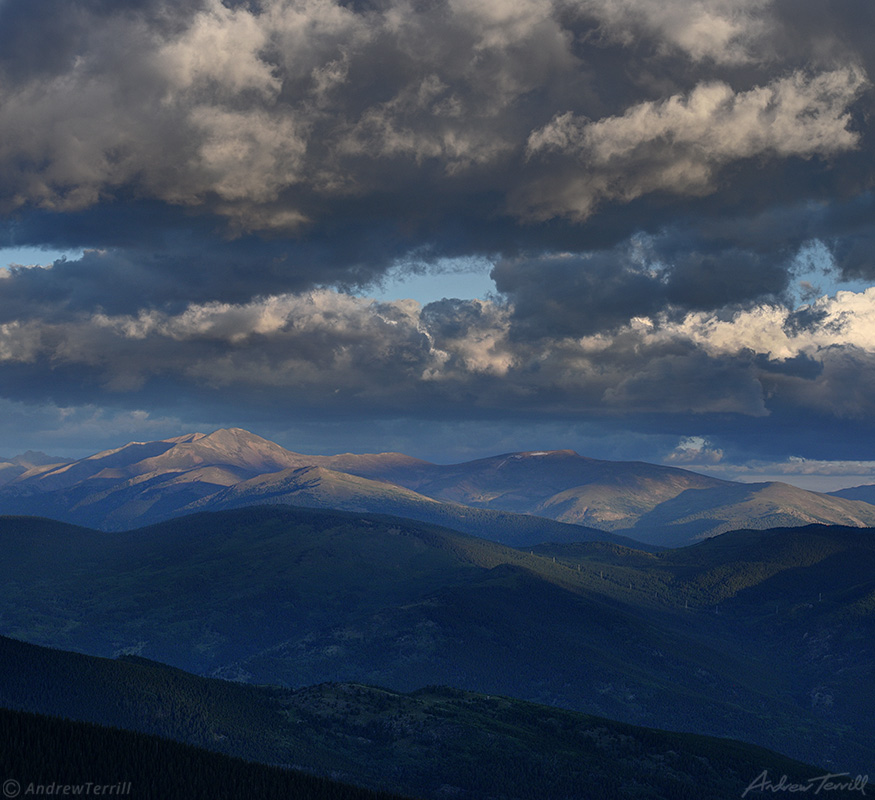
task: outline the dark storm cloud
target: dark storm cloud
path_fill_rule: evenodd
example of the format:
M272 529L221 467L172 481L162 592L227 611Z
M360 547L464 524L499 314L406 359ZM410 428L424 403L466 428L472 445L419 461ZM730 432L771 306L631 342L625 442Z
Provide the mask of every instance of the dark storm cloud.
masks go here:
M0 62L5 76L15 81L24 81L36 76L50 76L69 70L86 43L96 21L135 13L150 15L152 25L169 32L166 26L175 7L180 16L193 7L191 2L178 2L172 6L153 0L124 0L118 3L111 0L71 0L62 4L46 0L4 0L0 5Z
M528 259L505 260L497 263L491 274L498 290L509 297L514 306L514 317L522 323L519 330L521 336L579 336L614 328L629 321L631 317L655 312L663 306L665 290L659 278L631 260L629 252L609 252L582 257L565 255Z
M873 440L871 375L875 374L875 294L845 294L804 316L775 305L727 313L691 312L681 319L641 318L611 335L530 340L515 335L511 308L479 301L445 300L422 307L412 301L378 303L325 290L237 304L190 305L179 314L145 310L136 315L78 314L50 324L43 320L0 324L0 371L6 397L39 408L52 404L76 418L90 418L87 408L115 409L109 417L150 408L155 419L246 420L273 428L291 417L357 426L363 419L406 419L396 435L415 429L417 420L487 420L519 432L532 425L620 424L643 434L710 434L728 454L744 442L750 451L766 454L792 442L791 452L827 453L822 432L856 427L857 434L845 440L845 453L869 447Z
M865 0L839 0L826 4L813 0L775 0L771 11L776 22L773 34L773 41L780 56L799 65L806 65L814 59L841 61L851 52L870 73L875 65L875 55L867 32L875 22L875 8Z
M758 157L774 163L790 156L830 156L852 149L856 140L846 118L866 79L854 52L810 54L801 72L790 47L786 63L772 48L787 38L784 26L765 4L603 3L501 2L363 6L358 9L325 1L225 5L208 0L194 5L73 3L62 16L65 21L44 23L45 3L5 5L3 28L14 43L3 72L5 153L2 165L7 207L78 210L126 193L220 214L233 230L304 231L340 210L362 213L369 203L345 205L350 198L393 199L386 210L413 224L437 210L437 221L476 188L480 204L467 210L483 222L502 214L585 217L604 205L666 190L683 196L710 193L728 165ZM55 56L37 64L16 49L39 34ZM625 142L622 154L605 145L619 133ZM635 127L637 121L657 126L650 134ZM628 219L629 232L642 222Z
M496 165L528 134L528 120L513 112L519 100L561 73L575 75L566 33L541 3L527 2L512 10L496 5L427 10L398 5L356 12L335 2L265 3L259 8L204 2L184 15L186 26L170 25L150 8L124 7L105 13L94 4L78 5L70 30L44 32L59 39L56 62L23 72L20 60L4 71L5 97L2 125L10 157L2 163L7 206L13 208L31 205L72 210L92 205L124 188L174 204L209 207L228 218L232 228L290 231L325 213L319 199L404 190L404 184L452 183L454 177L484 169L494 182ZM19 40L41 26L39 3L26 21L11 19ZM14 18L17 4L4 11Z
M138 314L72 313L62 320L13 321L0 326L0 362L10 377L5 389L19 399L57 399L59 387L75 387L79 397L97 401L101 393L127 397L133 403L162 392L185 398L209 389L229 404L260 395L264 404L350 409L372 414L414 408L425 418L452 409L463 414L472 409L512 412L516 409L561 415L665 412L767 414L769 397L824 413L833 406L839 414L863 416L875 412L869 391L843 391L855 370L869 374L875 338L875 290L818 301L810 313L792 314L780 305L758 305L743 310L640 317L608 334L531 339L517 335L513 307L484 301L445 300L422 307L412 300L381 303L324 290L270 297L243 304L213 303L190 305L178 313L142 310Z
M638 236L617 248L581 255L565 254L506 260L497 263L492 273L497 288L512 302L520 336L581 336L614 329L635 317L654 314L668 307L676 315L692 310L708 310L780 297L789 284L788 254L781 255L777 248L767 254L735 248L718 248L714 244L687 236L679 249L676 235Z
M293 412L448 418L527 415L556 419L620 417L658 429L690 416L758 420L774 415L865 415L871 411L867 393L847 390L859 370L871 374L871 297L841 296L792 314L806 262L835 278L873 278L873 187L871 3L767 0L447 0L425 3L318 0L219 2L5 0L0 12L0 244L85 249L83 258L0 274L0 378L3 396L30 403L114 404L120 409L210 407L225 420L244 406L275 419ZM364 288L391 270L466 255L493 258L497 294L490 303L453 298L430 304L374 304L334 291Z

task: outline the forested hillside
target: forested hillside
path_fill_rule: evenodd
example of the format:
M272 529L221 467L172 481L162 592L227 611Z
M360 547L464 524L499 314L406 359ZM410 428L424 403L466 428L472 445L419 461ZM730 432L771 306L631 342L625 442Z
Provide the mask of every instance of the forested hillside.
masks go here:
M280 790L296 798L367 800L348 788L276 770L259 770L240 761L173 744L154 735L253 760L293 767L368 787L437 800L454 795L472 800L558 798L641 798L675 800L733 797L765 769L804 780L823 771L761 748L735 741L655 730L507 698L432 686L405 694L362 684L324 684L295 690L252 686L198 677L138 658L104 659L46 649L0 637L0 706L88 721L152 734L122 736L118 731L9 712L0 713L4 773L22 782L131 782L133 797L271 798Z
M739 738L838 769L862 769L875 755L875 700L866 678L873 668L873 537L868 530L824 528L730 533L696 546L659 554L596 543L517 550L433 526L392 517L280 507L264 507L194 516L122 534L100 532L26 518L0 520L3 632L26 640L103 655L137 654L195 672L254 683L302 687L326 681L374 684L405 692L436 684L519 698L637 724Z
M249 762L159 737L65 719L0 708L0 773L4 776L3 791L6 798L41 796L110 796L144 800L288 800L392 800L397 796L342 783L292 770Z

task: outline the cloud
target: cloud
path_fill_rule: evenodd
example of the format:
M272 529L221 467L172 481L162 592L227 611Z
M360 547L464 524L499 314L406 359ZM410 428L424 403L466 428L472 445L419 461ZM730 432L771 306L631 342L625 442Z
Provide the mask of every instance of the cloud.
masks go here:
M871 4L776 0L580 0L489 0L359 3L324 0L75 2L7 0L0 5L0 246L46 245L85 252L80 258L0 274L0 395L24 402L141 411L166 419L195 418L195 407L231 424L242 409L273 421L293 413L385 419L610 420L665 439L652 451L660 457L691 431L729 454L738 440L765 446L765 424L789 441L802 417L824 429L869 415L872 394L871 298L865 293L817 299L816 286L872 277L873 209ZM488 302L449 298L425 306L371 302L351 295L402 269L439 269L443 259L476 257L492 261L496 293ZM815 266L805 309L796 308L805 252Z
M534 0L512 5L495 2L461 3L430 12L398 2L359 11L331 0L267 1L257 7L206 0L196 10L182 9L170 14L173 25L141 11L106 13L83 5L75 34L82 38L76 52L49 73L19 74L11 69L0 83L0 158L7 210L30 206L70 211L89 207L129 187L139 195L187 206L207 205L242 228L296 229L313 216L312 203L294 190L331 196L361 193L395 181L398 168L379 168L381 161L398 161L402 174L426 161L436 161L448 175L497 160L513 145L503 135L505 110L556 70L573 67L568 35L554 17L552 3ZM64 45L64 31L54 31Z
M761 229L756 214L834 191L818 172L822 157L843 155L850 160L835 167L836 182L865 181L865 127L859 103L868 96L866 42L834 51L823 42L849 39L857 8L808 21L771 2L559 2L547 1L353 5L326 0L253 4L202 2L80 3L44 13L46 0L11 0L0 11L0 198L11 242L72 244L108 252L99 270L92 259L6 288L17 303L36 284L58 283L83 304L126 311L126 295L154 303L226 301L318 286L362 286L411 256L423 262L469 255L531 259L567 250L592 265L594 254L666 225L690 234L730 214L738 237ZM673 254L693 267L695 291L729 303L745 281L726 279L736 258L678 240ZM856 241L831 243L842 269L862 269L867 231ZM659 193L715 197L712 203L667 208ZM518 223L532 215L570 217L547 226ZM771 264L769 291L780 291L782 264ZM798 64L800 40L821 43ZM840 223L822 214L824 242ZM598 225L580 226L574 220L598 211ZM117 297L106 297L107 275L118 285ZM767 253L760 252L747 273L762 269ZM42 41L43 59L33 58L33 41ZM632 302L631 314L651 311Z
M670 364L693 365L699 358L712 371L717 392L726 392L723 411L738 411L747 391L748 413L757 414L754 387L758 389L760 413L779 408L814 412L831 417L861 419L875 412L872 401L875 348L875 288L860 293L840 292L834 297L826 296L794 311L784 306L760 305L749 309L714 313L692 312L677 320L664 315L634 319L612 339L602 335L581 339L582 346L610 352L622 342L644 353L670 352ZM699 389L702 384L679 369L666 370L661 356L612 391L622 400L631 386L636 397L646 397L644 390L665 393L667 386ZM691 405L690 410L719 411L719 394L714 397L717 405L709 407L704 403L705 394ZM688 350L691 356L680 359L674 354Z
M699 312L688 315L678 322L637 319L633 325L645 342L684 340L713 355L737 355L744 352L762 354L772 361L787 361L801 356L824 359L836 348L875 356L875 287L861 292L840 291L834 296L825 296L795 310L776 305L760 306L728 315L716 315Z
M512 306L490 301L445 300L421 306L414 301L377 302L326 290L266 297L243 304L219 303L191 304L177 314L146 308L135 314L83 313L0 324L0 367L19 376L6 387L11 396L44 400L61 393L60 383L74 382L82 396L95 399L105 392L138 403L155 392L174 391L183 402L193 402L204 393L218 393L232 406L236 396L273 408L288 404L384 415L415 407L422 416L490 410L497 413L592 414L736 414L759 418L782 406L853 418L872 413L871 367L875 359L875 288L862 293L843 292L792 312L780 306L760 306L746 310L690 313L678 319L660 315L636 318L612 334L530 338L518 330Z
M135 314L78 311L0 324L0 379L6 399L32 406L105 409L107 415L147 411L151 418L254 424L259 429L280 429L289 416L338 426L342 420L395 420L408 432L429 421L491 420L509 436L522 425L594 424L675 438L669 447L649 445L653 458L702 468L739 462L744 449L768 452L785 447L827 459L843 452L863 452L871 443L875 368L875 291L843 292L795 310L776 305L636 318L608 334L532 336L511 305L497 301L447 299L422 306L414 301L380 302L327 290L267 296L243 303L192 303L177 311L143 308Z
M600 36L628 45L647 33L659 41L664 51L679 50L695 61L707 59L720 63L735 64L761 60L770 56L762 49L768 27L772 22L769 18L769 3L761 0L702 0L692 3L681 0L585 0L576 6L578 13L588 14L598 20Z
M667 455L664 459L666 463L684 465L718 464L723 458L723 450L714 446L709 440L701 436L690 436L681 439L672 452Z
M801 72L743 92L736 92L724 82L701 83L688 94L637 104L621 115L592 121L568 112L556 116L548 125L532 133L526 146L529 158L558 153L571 172L564 180L534 187L529 203L532 215L541 219L563 214L582 219L590 216L599 202L615 199L627 202L647 193L662 191L697 196L715 192L717 174L725 165L742 159L827 156L854 148L860 139L850 128L849 106L868 82L859 70L850 67L810 76Z
M703 464L692 468L720 478L745 482L756 482L779 481L815 491L831 492L844 488L875 483L875 462L864 460L832 460L791 456L783 460L777 461L750 458L743 463L727 463Z
M466 193L468 176L495 195L484 217L509 209L521 215L586 217L603 199L625 201L659 190L696 195L712 192L717 174L728 164L741 159L827 156L854 148L860 138L849 126L849 107L867 86L865 69L847 52L845 64L823 69L817 59L805 69L774 68L749 52L754 45L775 57L781 29L766 2L724 3L587 2L575 7L553 0L451 2L415 7L399 1L359 8L331 0L265 1L257 6L205 0L168 9L160 3L139 3L122 11L100 3L80 4L62 13L67 27L51 26L53 58L40 65L21 54L21 61L0 61L0 203L7 211L37 207L69 212L128 195L211 211L229 219L232 230L302 231L341 199L417 188ZM751 60L761 81L734 89L727 78L690 82L674 73L704 59L726 67ZM14 1L0 11L19 40L31 38L43 18ZM648 74L604 83L621 53ZM550 153L574 173L556 185L553 165L540 161ZM655 46L656 56L637 62L636 47ZM642 99L661 83L658 99ZM602 38L591 38L594 20Z
M645 317L670 309L675 315L685 310L700 309L711 311L732 305L782 298L788 287L790 271L789 256L774 243L772 253L734 247L715 247L713 243L686 233L681 249L670 231L653 236L638 235L612 248L585 253L564 253L506 259L497 262L491 274L497 289L510 300L514 308L514 318L527 336L580 336L602 331L610 331L638 316Z
M175 416L163 416L141 409L123 409L102 407L94 404L66 405L23 403L0 399L0 437L4 444L4 456L11 457L28 449L39 449L51 456L70 457L81 457L103 449L118 447L121 443L132 440L145 441L168 437L210 427L195 417L183 420Z
M875 461L832 461L792 457L785 462L773 464L761 464L757 466L761 469L765 469L787 475L822 475L839 476L850 475L854 476L867 475L875 476Z
M215 303L192 305L177 315L147 309L136 315L81 314L52 323L43 320L0 325L0 364L33 366L36 375L63 366L83 367L82 382L94 392L137 393L151 383L167 380L190 392L199 387L245 394L251 389L275 391L275 402L291 395L297 402L319 404L326 393L328 403L343 407L384 402L398 409L412 398L429 393L439 394L443 403L452 403L452 387L442 391L438 384L506 374L511 361L503 346L506 312L481 301L457 301L445 310L438 304L423 311L416 301L381 303L327 291L303 294L271 297L241 305ZM463 327L453 319L464 316Z

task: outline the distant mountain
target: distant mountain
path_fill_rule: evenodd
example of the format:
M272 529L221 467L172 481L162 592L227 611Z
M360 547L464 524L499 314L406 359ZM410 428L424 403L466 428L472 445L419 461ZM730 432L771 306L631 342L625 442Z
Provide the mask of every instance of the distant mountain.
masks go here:
M734 483L709 489L688 490L642 514L631 528L622 529L622 533L635 539L667 546L680 546L704 537L710 537L743 527L750 529L765 529L813 524L875 527L875 506L857 500L840 498L805 490L779 482L750 484Z
M868 503L875 503L875 484L866 484L842 489L829 493L831 496L846 499L860 501Z
M424 495L477 507L510 510L613 531L639 541L666 546L677 546L739 528L765 528L816 523L875 527L875 505L841 499L779 483L747 484L720 480L681 469L638 462L612 462L585 458L570 450L555 451L515 453L448 466L420 465L395 481Z
M440 525L514 547L525 547L545 542L611 541L635 547L635 540L584 526L563 523L541 517L489 509L480 509L456 503L438 501L391 483L372 480L343 472L312 466L280 471L242 481L192 503L181 510L189 513L201 509L224 510L262 504L287 504L297 506L388 514Z
M190 503L254 476L305 465L301 457L265 439L238 429L228 429L206 435L198 433L155 442L135 442L63 465L34 467L16 478L0 490L0 510L10 513L38 514L107 529L121 529L170 517Z
M399 454L318 456L307 456L295 453L257 435L241 429L219 429L211 434L196 433L154 442L131 442L119 448L100 452L86 458L60 465L48 465L31 469L16 483L44 491L73 487L85 481L109 482L148 478L165 475L178 475L213 468L239 480L286 469L307 466L322 466L328 468L354 467L357 474L374 472L393 474L406 468L426 463Z
M28 776L28 781L83 783L100 775L106 782L131 782L131 797L293 797L308 800L383 800L326 780L228 759L228 754L262 762L291 763L320 775L331 774L351 783L438 800L454 796L477 800L493 798L649 798L653 800L739 796L765 768L778 780L783 773L800 783L825 771L742 742L648 729L526 702L435 686L404 694L361 684L324 684L292 691L199 678L138 657L109 660L44 649L0 637L0 705L53 715L53 719L0 709L0 729L5 745L0 755L4 775ZM174 743L170 739L221 752L221 756ZM68 721L83 720L114 726L113 730Z
M121 530L203 509L220 510L259 504L287 503L312 507L394 514L443 525L515 546L527 546L546 541L580 541L607 540L629 544L631 540L595 529L495 510L481 510L429 498L383 479L373 480L333 468L351 469L363 475L397 476L429 466L426 462L393 453L369 455L306 456L288 451L265 439L239 429L220 430L208 435L196 434L150 443L133 443L71 463L31 468L0 490L0 509L6 513L42 515L102 529Z
M29 451L10 458L0 456L0 485L10 482L34 467L52 464L57 465L67 463L70 459L46 455L42 451Z
M101 532L30 517L0 519L0 632L30 641L99 655L138 654L186 669L249 682L304 686L324 681L376 683L400 692L440 684L560 706L636 724L739 738L833 768L862 768L875 757L875 695L867 677L875 667L875 538L870 530L822 528L728 534L692 547L655 554L608 543L568 543L518 550L437 527L396 517L277 506L200 514L125 533Z
M535 513L572 522L615 528L631 527L627 521L688 489L701 489L724 485L723 481L683 470L638 462L610 462L583 457L570 450L513 453L449 466L426 465L395 478L397 482L428 496L479 507L490 507L525 513Z
M0 459L0 486L6 484L25 472L26 468L20 466L10 461Z
M197 433L160 441L144 443L134 442L117 449L104 451L80 460L60 465L50 465L32 468L15 482L42 491L66 489L88 480L102 484L157 475L176 474L209 468L227 472L239 479L286 468L297 464L295 456L280 446L258 436L238 429L217 430L209 435Z
M53 465L59 465L71 461L72 459L48 455L40 451L35 451L29 450L24 453L10 458L6 458L0 457L0 462L6 462L13 463L28 469L36 466Z
M198 433L156 442L130 444L69 463L13 468L0 491L0 513L36 514L107 530L122 530L199 510L239 507L249 504L290 502L294 504L396 514L442 524L491 539L521 546L548 541L611 539L596 528L656 546L676 546L738 528L762 528L817 523L875 527L875 504L811 492L779 483L745 484L720 480L681 469L638 462L614 462L585 458L570 450L515 453L453 465L436 465L396 453L324 456L300 455L246 431L231 428L206 435ZM541 522L510 517L508 513L541 518ZM583 526L574 530L559 528L555 522Z

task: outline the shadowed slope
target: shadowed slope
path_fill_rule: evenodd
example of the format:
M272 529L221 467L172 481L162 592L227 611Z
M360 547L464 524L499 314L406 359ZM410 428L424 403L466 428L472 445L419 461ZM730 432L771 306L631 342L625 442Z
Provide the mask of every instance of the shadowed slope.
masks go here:
M871 648L864 647L872 616L846 616L874 590L863 584L855 595L835 595L835 611L825 616L801 606L789 617L775 615L771 594L739 614L714 613L714 598L684 576L711 573L711 585L722 585L728 556L720 549L701 567L610 544L570 544L571 560L560 550L530 554L426 524L390 517L272 506L192 516L118 535L20 519L1 521L3 631L33 641L103 654L137 653L185 668L250 681L304 685L327 679L376 683L403 690L437 682L557 704L638 723L748 738L806 759L863 757L868 751L853 731L870 729L875 699L856 691L850 702L853 681L875 664ZM804 586L817 566L779 554L770 561L754 550L734 560L755 562L742 573L756 577L750 588L778 579ZM828 673L829 659L804 663L788 656L829 624L833 643L826 653L846 666L836 682ZM832 687L832 712L810 701L819 686ZM833 555L837 571L850 560L864 563L858 553L844 546ZM858 548L869 546L871 531L856 531Z
M123 734L118 727L155 734L248 759L295 764L305 769L369 787L436 799L456 794L474 800L501 797L627 798L640 797L662 800L740 795L762 769L804 780L823 771L760 748L734 741L654 730L511 699L432 686L405 694L360 684L323 684L293 691L199 678L143 659L108 660L44 649L0 637L0 705L115 726L113 731L0 709L0 726L6 745L0 755L0 766L26 782L132 781L131 797L176 797L174 786L212 788L197 797L272 797L275 786L284 786L290 797L354 800L366 792L293 773L269 770L138 734ZM187 771L165 790L152 789L177 769ZM178 754L188 761L176 767Z

